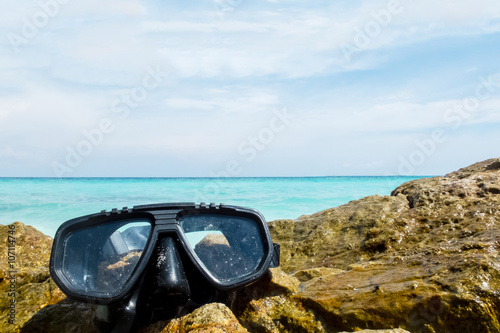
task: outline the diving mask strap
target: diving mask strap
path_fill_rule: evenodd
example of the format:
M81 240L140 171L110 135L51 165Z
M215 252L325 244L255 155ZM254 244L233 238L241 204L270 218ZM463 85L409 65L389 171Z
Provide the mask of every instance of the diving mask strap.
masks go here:
M270 264L269 268L275 268L280 266L280 244L274 243L273 244L273 255Z

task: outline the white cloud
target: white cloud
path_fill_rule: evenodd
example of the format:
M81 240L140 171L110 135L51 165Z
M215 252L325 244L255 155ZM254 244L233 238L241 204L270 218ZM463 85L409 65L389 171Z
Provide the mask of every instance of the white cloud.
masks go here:
M12 159L10 158L17 159L24 159L29 156L26 152L20 151L18 151L9 146L1 148L0 149L0 161L4 159Z
M387 10L387 2L366 2L360 10L340 9L334 5L319 9L304 8L300 10L271 11L267 9L246 11L239 7L235 9L238 15L231 15L221 21L213 17L211 10L180 12L175 19L160 19L145 5L136 1L121 2L116 0L103 4L93 1L89 3L69 3L53 21L59 25L45 27L34 40L30 40L30 45L45 45L44 52L49 52L58 60L51 67L52 76L72 82L91 84L107 84L132 83L132 78L148 64L170 62L177 70L177 76L187 78L211 78L219 76L234 78L273 75L291 78L372 68L386 60L381 55L360 57L351 62L347 62L339 46L342 42L354 45L358 29L364 30L369 22L375 22L373 11ZM460 3L438 3L401 1L402 13L398 15L360 50L362 53L448 35L479 34L498 30L499 12L490 8L496 8L491 0L480 0L480 4ZM80 27L71 26L68 34L60 24L70 24L79 19L85 23ZM99 15L101 19L89 20L89 15ZM131 15L131 19L126 19L120 14ZM27 66L32 58L23 59ZM51 30L51 36L44 33Z
M134 16L146 15L148 11L147 7L141 1L133 0L111 0L104 2L96 0L90 0L85 2L75 1L71 1L67 6L67 11L72 15L83 15L81 14L90 15L102 14L111 15L122 14L133 17Z
M226 94L219 97L215 95L205 100L204 97L190 98L173 97L165 100L165 104L169 108L180 110L186 109L205 110L210 110L219 113L236 113L240 114L247 113L253 114L254 113L261 112L263 108L268 108L277 107L279 104L279 100L277 96L262 92L254 92L251 94L241 94L241 92L234 92L233 96Z
M471 113L471 118L470 122L474 124L493 124L500 123L500 98L492 98L481 102L480 106Z
M500 122L500 99L495 98L480 103L477 109L469 112L465 111L458 113L456 106L462 106L464 99L459 99L438 101L427 103L395 102L382 103L371 107L356 106L333 109L311 109L302 115L300 121L301 131L307 133L306 142L311 142L318 138L327 136L336 138L369 135L383 135L387 133L403 136L407 133L423 133L436 128L441 128L449 132L454 132L462 130L470 124L490 124Z
M500 15L500 9L496 0L480 0L472 2L465 0L443 0L438 2L430 0L414 1L408 1L402 0L405 18L415 21L443 21L448 24L463 26L467 22L471 23L487 19L498 18Z
M179 19L174 21L146 21L142 24L145 32L152 32L156 33L160 32L165 33L188 33L192 32L207 33L215 32L234 33L247 33L251 32L256 33L263 33L273 31L275 31L280 28L280 25L272 24L280 22L257 22L253 21L251 22L228 20L223 21L201 22L186 20L180 21Z
M4 120L8 117L14 114L25 112L32 104L28 101L26 101L19 97L8 97L6 98L0 98L0 121Z
M22 92L10 97L0 98L0 124L1 128L0 135L0 141L5 142L16 140L18 144L24 144L30 148L50 148L63 146L78 136L80 131L88 127L94 126L99 117L95 111L95 103L99 100L81 92L62 91L53 86L41 86L34 84L28 84Z

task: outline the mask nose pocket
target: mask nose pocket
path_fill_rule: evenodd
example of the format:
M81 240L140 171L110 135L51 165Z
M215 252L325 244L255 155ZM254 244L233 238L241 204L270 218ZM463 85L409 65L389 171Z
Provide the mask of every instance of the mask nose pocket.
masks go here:
M164 307L167 304L182 304L190 300L191 292L187 276L179 253L176 246L174 239L170 237L166 237L159 240L156 250L156 255L154 263L154 273L155 289L152 296L153 304ZM170 310L176 312L175 308Z

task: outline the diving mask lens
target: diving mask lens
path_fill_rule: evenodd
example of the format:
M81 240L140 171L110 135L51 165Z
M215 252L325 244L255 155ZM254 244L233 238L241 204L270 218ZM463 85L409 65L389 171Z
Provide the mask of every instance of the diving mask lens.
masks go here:
M201 214L197 215L185 216L180 219L180 223L191 249L202 263L207 271L217 280L224 283L229 283L240 279L254 272L260 264L265 258L264 245L261 233L256 221L247 217L208 214Z
M144 251L151 232L151 222L147 219L128 219L93 226L72 231L67 235L64 245L64 256L62 262L62 273L74 290L104 294L112 294L118 291L132 275Z

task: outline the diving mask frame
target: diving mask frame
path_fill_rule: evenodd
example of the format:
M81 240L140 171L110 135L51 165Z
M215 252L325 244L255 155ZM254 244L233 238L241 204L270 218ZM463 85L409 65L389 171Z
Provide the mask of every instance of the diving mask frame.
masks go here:
M171 238L177 247L181 247L184 254L183 259L190 262L215 290L228 291L254 282L263 276L269 267L279 267L279 245L272 242L268 226L261 213L249 208L222 204L166 203L135 206L131 208L115 209L72 219L62 224L57 231L54 239L50 262L50 272L55 282L66 295L76 300L104 305L115 303L137 297L133 295L143 282L145 274L164 237ZM118 266L125 278L108 281L99 281L110 275L94 273L101 270L102 264L93 263L93 259L112 258L107 252L123 247L123 239L127 240L139 234L140 229L142 241L133 241L137 253L132 264L123 258L112 264L106 263L108 271ZM215 264L202 257L207 251L197 251L195 246L188 236L197 233L203 235L209 232L213 243L220 247L240 249L240 254L221 257L213 256ZM238 274L231 272L232 268L241 263L242 258L251 262L248 267L240 268ZM126 234L112 244L118 231L127 228ZM96 285L107 283L105 288Z

